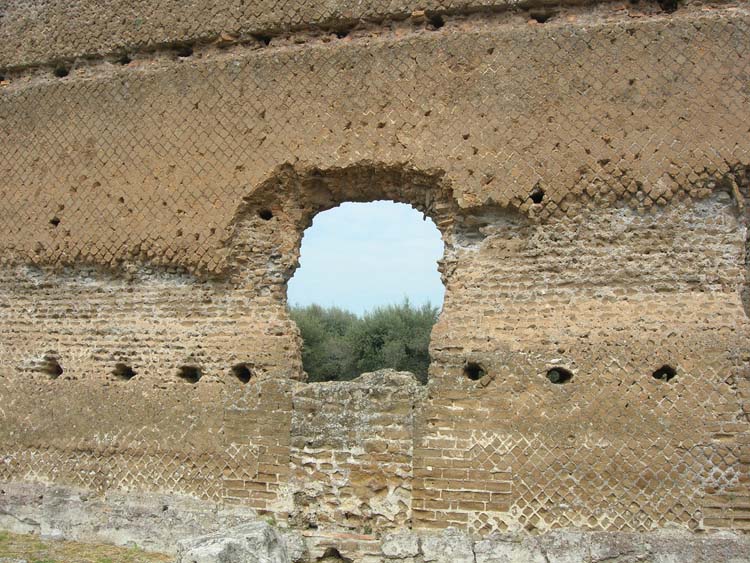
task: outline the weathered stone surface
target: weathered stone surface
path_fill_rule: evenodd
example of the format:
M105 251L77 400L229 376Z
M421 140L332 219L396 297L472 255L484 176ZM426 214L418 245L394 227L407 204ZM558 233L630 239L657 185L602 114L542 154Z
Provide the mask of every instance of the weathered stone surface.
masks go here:
M495 534L474 544L476 563L600 563L608 562L633 563L647 561L657 563L717 563L721 561L750 561L750 539L741 536L716 534L700 536L677 530L665 530L649 534L589 533L579 531L562 530L536 536L525 534Z
M566 531L552 531L534 538L534 542L537 546L543 556L544 563L579 563L586 560L590 555L590 541L586 534L565 532Z
M701 548L700 541L696 542L686 530L666 530L658 534L654 534L649 537L644 545L650 553L653 560L659 563L699 563L704 559ZM713 543L710 539L706 543ZM750 551L745 555L750 556ZM718 556L718 553L713 556Z
M384 556L391 558L402 559L417 556L420 552L419 541L417 535L408 531L386 534L382 540L382 551Z
M446 563L472 563L475 561L472 542L468 535L464 532L455 528L446 528L442 533L426 536L422 539L421 546L425 562Z
M306 559L307 551L303 538L299 532L297 531L285 528L276 530L281 536L286 547L287 553L291 562L294 563L302 562Z
M330 515L345 512L350 527L363 528L375 520L389 529L405 526L411 517L410 505L415 418L416 407L424 396L424 388L411 373L381 370L364 374L352 381L295 385L292 399L293 409L291 433L292 445L293 486L300 492L296 497L292 522L298 526L316 525ZM308 472L310 467L317 467L317 479L311 483ZM338 487L341 474L348 474L348 487ZM378 467L383 459L389 459L388 471L379 471ZM331 451L339 452L332 458Z
M0 487L0 529L22 534L41 533L40 517L44 512L42 505L43 496L40 490L44 488L37 485L20 483L16 484L2 483Z
M474 548L476 563L549 563L542 550L533 538L528 536L520 536L505 534L494 534L487 539L477 542ZM573 556L582 554L574 552Z
M700 538L694 539L692 543L697 544L699 555L698 560L704 563L719 563L723 562L732 563L744 563L750 561L750 541L746 535L742 536L734 533L726 532L720 532L711 535L706 538Z
M257 521L209 535L179 542L177 553L177 563L289 563L293 561L288 553L284 539L278 531L265 522Z
M226 507L178 495L113 492L100 496L82 489L30 483L12 483L0 482L0 528L19 533L34 533L46 537L56 537L87 542L106 542L123 546L135 545L148 550L174 554L178 541L233 527L256 518L255 511L246 507ZM291 552L298 554L299 540L290 533Z
M588 536L590 544L590 555L592 562L597 562L616 561L621 560L625 563L647 560L651 555L647 536L640 537L632 534L624 534L620 535L605 533L598 533L594 532Z

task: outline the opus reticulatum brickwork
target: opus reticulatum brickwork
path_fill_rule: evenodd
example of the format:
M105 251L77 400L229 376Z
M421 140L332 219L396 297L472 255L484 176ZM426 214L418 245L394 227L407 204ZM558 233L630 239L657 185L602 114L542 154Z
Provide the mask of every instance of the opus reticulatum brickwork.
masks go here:
M356 561L385 533L456 528L477 539L497 532L536 535L560 529L640 535L675 527L694 535L750 530L750 374L747 222L750 191L750 4L735 3L512 3L488 0L247 2L0 1L0 489L0 525L37 530L52 497L59 517L62 503L156 503L184 529L215 528L248 512L304 532L311 547L334 545ZM423 387L408 373L377 372L348 383L305 383L298 330L286 311L286 285L297 265L301 236L317 213L349 200L407 202L433 219L444 239L445 304L431 338L430 380ZM64 528L73 537L104 537L90 521ZM137 526L137 510L121 526Z

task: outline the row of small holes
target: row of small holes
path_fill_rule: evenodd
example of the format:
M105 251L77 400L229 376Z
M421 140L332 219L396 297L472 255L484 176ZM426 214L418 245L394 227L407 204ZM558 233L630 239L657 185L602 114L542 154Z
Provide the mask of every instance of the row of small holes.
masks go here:
M177 58L190 58L194 53L193 48L189 45L185 45L177 48L176 51ZM65 65L61 65L54 68L53 73L57 78L66 78L70 73L71 68ZM125 66L131 63L133 61L128 54L124 54L115 60L119 64ZM4 78L0 75L0 83Z
M561 367L555 367L548 370L546 376L549 381L554 384L565 384L573 378L573 372ZM178 377L192 384L198 383L202 376L202 370L196 366L185 365L180 367L178 371ZM485 377L486 371L481 365L475 362L468 362L464 368L464 374L469 380L478 381ZM63 369L56 358L48 357L45 361L42 371L52 379L56 379L63 373ZM136 376L136 372L128 365L123 363L117 363L112 373L118 379L127 381ZM231 371L236 378L243 383L248 383L252 376L252 372L247 364L240 363L232 367ZM652 377L660 381L669 382L676 376L676 370L667 364L652 372Z
M187 44L175 47L175 53L178 58L190 58L195 54L192 45ZM65 65L61 65L54 68L53 73L57 78L62 78L67 77L70 73L71 68ZM256 34L252 37L258 42L265 46L269 46L273 38L271 35ZM438 29L444 25L444 21L442 17L438 15L434 15L429 20L435 29ZM117 63L124 66L129 65L132 61L131 57L126 53L115 59ZM349 35L349 30L338 30L334 32L338 38L343 39ZM0 82L4 81L4 76L0 74Z
M544 24L545 23L557 15L555 11L534 11L529 14L530 18L538 23ZM434 31L440 29L446 24L444 18L438 14L433 14L428 17L428 22ZM662 0L665 1L670 1L674 2L674 0Z
M529 12L530 19L538 23L543 24L558 16L556 10L534 10ZM676 11L680 0L658 0L661 9L669 13ZM429 24L436 30L442 28L445 24L444 18L438 14L434 14L428 17ZM639 0L629 0L633 3L637 3Z
M554 367L547 371L546 376L549 381L554 384L564 384L571 380L573 376L573 372L561 367ZM486 373L485 369L479 364L475 362L468 362L464 368L464 375L469 379L473 381L478 381L485 377ZM657 380L667 382L672 380L676 375L676 370L667 364L652 372L652 377Z
M198 382L202 376L202 372L200 368L196 366L185 365L180 367L177 376L187 382L194 384ZM41 371L46 374L52 379L56 379L63 373L63 369L57 359L53 357L46 357ZM116 363L112 373L118 380L128 381L134 378L138 374L130 366L124 363ZM252 377L252 372L250 368L247 364L238 364L230 368L233 374L241 383L248 383Z
M176 48L176 54L178 58L188 58L193 56L194 51L191 45L184 45ZM430 25L435 29L441 29L445 24L444 18L438 14L434 14L428 18ZM53 70L53 74L58 78L66 78L70 73L70 66L60 65ZM254 39L265 46L271 45L272 36L257 34L259 35L253 35ZM116 60L117 63L124 66L129 64L133 61L128 54L124 54ZM341 39L349 36L349 31L345 30L338 30L334 32L337 37ZM538 21L542 21L540 16L531 15ZM0 75L0 82L4 81L4 76Z
M558 14L554 11L545 10L541 11L530 11L529 18L543 25ZM428 22L433 30L438 30L445 26L445 20L441 14L432 14L428 16ZM661 9L669 13L673 12L678 8L679 0L658 0ZM188 58L194 55L194 51L191 45L183 45L176 48L176 53L179 58ZM269 46L273 38L271 35L255 34L252 36L257 42L261 43L265 46ZM70 67L60 65L54 69L54 75L59 78L63 78L69 75ZM349 30L344 29L334 30L334 34L341 40L349 35ZM127 54L123 54L116 62L122 65L130 65L131 59ZM0 74L0 82L4 81L4 77ZM639 0L630 0L631 3L637 3Z
M179 368L178 376L185 381L192 384L198 383L202 376L202 370L196 366L185 365ZM248 364L241 363L234 365L231 369L232 373L241 383L246 384L252 379L252 372Z

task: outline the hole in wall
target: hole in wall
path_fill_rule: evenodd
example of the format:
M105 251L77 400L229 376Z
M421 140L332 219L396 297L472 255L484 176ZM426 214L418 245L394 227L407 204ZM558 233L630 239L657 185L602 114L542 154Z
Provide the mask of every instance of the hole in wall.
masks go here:
M240 363L235 365L231 368L233 374L240 382L244 383L248 383L252 377L252 372L248 364L244 363Z
M666 12L671 13L677 10L679 4L679 0L660 0L658 1L660 8Z
M658 380L668 382L672 380L677 374L675 368L669 365L663 365L652 373L652 377Z
M301 332L303 366L309 381L348 381L364 373L385 369L412 372L420 382L426 382L430 362L429 345L432 330L445 294L437 263L444 251L442 237L435 223L408 204L391 201L347 202L317 214L302 238L299 265L287 287L290 314Z
M538 204L542 203L545 193L543 189L537 184L530 193L529 197L534 204Z
M189 383L193 384L197 383L201 379L202 373L199 367L190 365L184 365L179 368L178 373L178 377L183 380Z
M117 59L117 63L124 66L129 64L133 61L132 60L128 55L129 54L123 54Z
M257 41L265 46L269 46L272 40L272 37L268 35L259 34L255 34L251 36Z
M265 208L260 210L259 209L258 216L265 221L267 221L273 218L273 212L269 209Z
M340 39L346 38L349 34L349 30L340 29L342 30L337 30L334 32L337 38Z
M55 68L53 72L55 76L59 78L63 78L69 75L70 70L68 67L64 66L59 66Z
M438 29L442 28L445 24L445 20L441 15L437 14L433 14L428 17L428 21L430 25L433 29Z
M177 47L176 52L177 57L182 58L188 58L193 56L194 52L192 46L188 45L185 45Z
M463 369L464 376L470 380L475 381L481 380L486 374L485 370L479 363L473 362L467 362Z
M49 221L52 226L56 228L60 223L61 221L58 217L54 217Z
M553 18L557 14L553 11L533 11L529 13L530 18L538 23L543 24Z
M50 379L56 379L63 374L63 369L60 364L56 356L49 355L44 357L42 368L42 372L49 376Z
M546 376L549 381L554 384L562 384L566 383L571 380L573 376L572 372L564 368L560 367L555 367L548 370Z
M6 79L6 77L2 74L0 74L0 82L4 82Z
M339 550L333 547L328 547L325 551L322 556L317 559L317 563L353 563L353 560L343 557L339 551Z
M124 363L116 363L112 373L118 380L128 381L134 377L135 377L136 373L130 366Z

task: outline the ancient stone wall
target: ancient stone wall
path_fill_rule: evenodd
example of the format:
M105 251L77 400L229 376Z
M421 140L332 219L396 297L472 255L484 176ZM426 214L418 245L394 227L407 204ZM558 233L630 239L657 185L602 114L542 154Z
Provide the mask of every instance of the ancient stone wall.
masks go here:
M311 546L362 555L386 533L456 527L480 539L495 531L536 534L562 528L641 534L675 526L691 532L750 529L747 201L750 191L750 14L747 4L679 4L516 5L468 1L445 4L310 2L292 8L283 3L153 4L19 1L0 3L0 394L1 515L36 530L49 502L22 518L25 491L87 491L106 514L109 498L180 497L168 506L211 506L210 527L221 526L217 510L259 514L304 532ZM375 373L346 384L305 383L298 331L286 312L286 285L297 265L301 236L316 214L343 202L380 199L409 203L435 220L446 245L440 268L446 288L445 304L432 335L429 382L423 387L407 374Z

